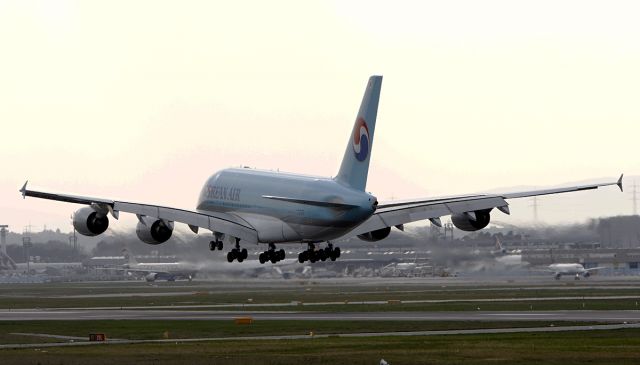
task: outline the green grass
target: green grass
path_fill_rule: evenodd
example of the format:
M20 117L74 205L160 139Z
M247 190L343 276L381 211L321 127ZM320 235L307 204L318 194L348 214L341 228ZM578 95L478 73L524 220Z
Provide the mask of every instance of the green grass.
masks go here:
M214 320L210 321L198 320L102 320L98 321L0 321L0 343L21 343L46 342L33 340L37 337L30 337L28 342L2 342L11 333L39 333L55 335L86 337L91 333L105 333L107 338L141 340L172 338L194 338L272 335L307 335L312 331L316 334L328 334L374 332L420 331L434 330L500 328L540 327L550 326L591 325L596 322L530 321L498 321L494 322L476 321L445 321L441 322L421 321L297 321L290 320L284 321L256 321L249 325L238 325L231 321ZM65 340L49 339L53 341L65 342Z
M33 336L15 335L10 334L10 332L6 332L0 331L0 344L23 344L40 343L55 342L59 342L62 340L51 338L37 337Z
M584 332L496 334L488 335L465 335L350 338L330 338L299 340L222 341L218 342L146 344L35 349L1 350L0 357L4 365L22 364L63 365L88 364L151 364L158 365L189 364L219 364L224 365L247 364L263 365L270 364L326 364L377 364L383 358L393 365L414 364L448 365L453 364L476 365L483 364L558 365L611 364L637 364L640 351L640 330L636 329Z
M305 282L263 283L252 283L236 286L214 284L206 282L189 282L170 283L162 282L151 285L139 282L125 282L121 283L82 283L3 285L0 289L0 308L45 308L145 306L200 305L239 303L247 303L250 298L253 303L288 303L292 301L313 302L342 301L356 302L367 300L379 301L394 300L454 300L462 302L453 306L458 308L487 307L485 303L466 305L464 300L477 299L523 298L553 298L561 296L586 297L632 295L639 295L638 289L609 287L594 289L585 289L583 284L566 283L560 284L551 282L546 285L566 285L566 289L560 290L540 287L522 288L509 286L493 287L454 287L444 288L439 285L375 285L371 286L333 285L316 285ZM540 302L520 302L520 308L527 309L532 305L537 309L578 309L582 301L563 301L558 300L545 305ZM605 302L601 307L613 306L617 309L636 309L636 299ZM132 296L87 298L59 297L67 295L103 295L106 294L128 294ZM435 303L419 307L434 310L443 310L452 306L448 303ZM187 295L160 296L168 292L183 292ZM158 296L136 296L135 293L156 293ZM335 306L335 310L353 310ZM489 305L498 308L503 305L496 303ZM591 301L585 301L586 305L590 306ZM413 307L402 305L409 310ZM595 303L592 309L598 309Z

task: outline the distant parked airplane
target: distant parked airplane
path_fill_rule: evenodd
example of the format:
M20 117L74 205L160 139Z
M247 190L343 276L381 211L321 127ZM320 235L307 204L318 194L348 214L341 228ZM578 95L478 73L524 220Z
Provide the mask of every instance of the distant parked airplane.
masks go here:
M523 251L518 249L514 250L509 250L503 247L500 238L497 236L495 236L495 249L491 251L491 254L495 256L514 255L520 255Z
M332 240L354 236L369 242L385 239L393 227L402 230L404 224L427 219L437 226L441 226L440 216L449 216L456 227L465 231L475 231L486 227L490 221L490 212L495 208L509 215L508 199L595 189L602 186L617 185L622 190L622 176L616 181L604 183L500 194L477 194L407 200L379 203L376 197L365 190L370 162L382 81L382 76L372 76L369 80L337 175L333 178L319 177L244 168L223 169L211 176L202 188L195 211L101 198L53 193L28 189L26 181L20 191L21 195L87 205L75 212L73 222L77 231L83 235L94 236L105 232L109 224L108 214L117 219L120 212L134 213L138 216L137 236L147 244L161 244L171 237L175 222L186 223L195 234L201 227L213 232L213 240L209 243L210 250L223 249L223 239L228 239L234 247L227 253L227 260L241 262L248 258L248 251L239 244L266 244L269 248L259 255L260 264L269 261L275 263L285 258L285 250L276 250L276 243L304 243L308 248L298 254L298 262L337 259L341 250L333 245ZM483 142L479 141L477 145L460 147L481 151ZM170 192L172 185L167 181L166 189ZM317 247L324 241L327 245L323 248ZM98 169L95 173L109 173ZM471 158L478 157L472 153Z
M191 281L195 276L198 270L192 265L180 262L139 263L126 249L122 251L127 262L120 269L128 273L136 274L144 277L146 281L151 282L158 280L176 281L177 280L187 280Z
M597 267L593 268L585 269L583 265L578 263L558 263L556 264L552 264L548 266L549 270L553 272L556 280L558 280L564 275L571 275L575 277L575 280L579 280L581 276L586 278L590 276L592 271L602 269L605 267Z

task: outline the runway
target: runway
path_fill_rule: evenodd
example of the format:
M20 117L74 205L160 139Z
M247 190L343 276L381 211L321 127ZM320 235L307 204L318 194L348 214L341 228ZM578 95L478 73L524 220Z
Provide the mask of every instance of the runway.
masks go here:
M232 320L237 317L249 316L256 320L294 320L317 321L470 321L580 321L617 323L630 322L640 322L640 310L610 310L532 311L440 311L426 312L422 311L370 312L343 312L339 313L288 311L252 311L168 310L146 309L137 310L125 309L87 309L65 310L0 310L0 321L41 320L131 320Z

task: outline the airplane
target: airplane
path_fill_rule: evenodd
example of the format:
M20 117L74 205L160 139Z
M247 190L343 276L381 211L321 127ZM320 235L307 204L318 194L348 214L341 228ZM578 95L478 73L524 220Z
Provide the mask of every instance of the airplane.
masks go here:
M0 250L0 271L4 270L8 270L11 269L16 270L18 267L14 260L10 257L7 253Z
M579 280L581 276L587 278L590 276L592 271L595 271L606 267L597 267L593 268L585 269L583 265L578 263L558 263L549 265L548 268L550 271L554 272L554 276L557 281L564 275L571 275L575 276L575 280Z
M45 274L58 275L66 271L79 271L84 269L84 266L82 262L33 262L31 261L27 263L14 263L9 267L0 269L3 274Z
M516 255L520 255L523 251L518 249L510 250L509 250L503 247L500 238L497 236L495 236L495 250L492 250L491 253L494 257L495 256Z
M419 264L415 262L406 262L404 263L392 263L387 265L380 269L380 276L385 277L396 277L400 276L407 277L420 276L424 276L431 273L433 269L433 266L425 264Z
M147 263L140 263L126 250L123 251L124 256L128 263L117 269L122 270L129 274L136 274L143 275L147 282L152 282L159 280L175 281L181 279L185 279L191 282L198 270L196 268L181 262Z
M214 173L205 183L200 192L195 210L188 210L108 199L48 192L28 189L26 181L20 191L23 197L32 197L86 205L74 213L73 225L80 234L91 236L102 234L109 226L109 214L116 220L121 212L136 214L138 220L136 232L141 241L154 245L164 243L171 237L175 222L186 224L196 235L200 228L212 231L213 239L209 244L210 250L223 250L223 241L231 242L232 248L227 254L227 261L245 261L249 252L239 244L267 244L267 249L259 255L259 263L275 263L286 258L284 249L276 250L276 244L294 243L307 245L307 249L298 254L298 262L336 261L342 251L332 243L337 239L355 237L368 242L380 241L388 237L393 227L402 231L405 224L426 219L436 226L441 226L441 217L450 215L453 225L464 231L476 231L486 227L490 221L493 208L510 215L508 199L595 189L616 184L622 191L622 174L617 181L612 182L500 194L476 194L405 200L380 203L374 195L366 191L366 186L375 130L382 80L382 76L371 76L367 83L364 95L337 174L331 178L245 168L228 168Z
M527 266L529 264L522 260L522 250L518 249L507 249L502 246L500 238L497 236L495 236L496 243L495 246L495 250L492 250L491 253L494 257L496 262L502 265L510 268Z

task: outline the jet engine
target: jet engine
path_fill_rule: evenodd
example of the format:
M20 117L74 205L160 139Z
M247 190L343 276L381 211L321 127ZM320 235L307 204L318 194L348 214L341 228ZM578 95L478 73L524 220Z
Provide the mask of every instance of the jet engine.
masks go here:
M384 228L369 232L356 236L360 239L365 241L372 242L378 241L384 239L389 236L391 229L391 227L386 227L388 228Z
M158 275L157 273L152 273L154 272L150 273L145 276L145 280L148 282L154 282L156 279Z
M158 219L149 217L141 217L136 227L136 234L140 240L148 244L155 245L163 243L170 239L173 229L173 223Z
M479 230L485 228L489 224L490 220L490 213L491 209L485 209L472 212L463 213L451 215L451 220L454 226L459 229L465 231L471 232Z
M77 232L85 236L95 236L105 232L109 225L108 217L104 213L99 213L90 207L85 207L76 211L73 216L73 226Z

